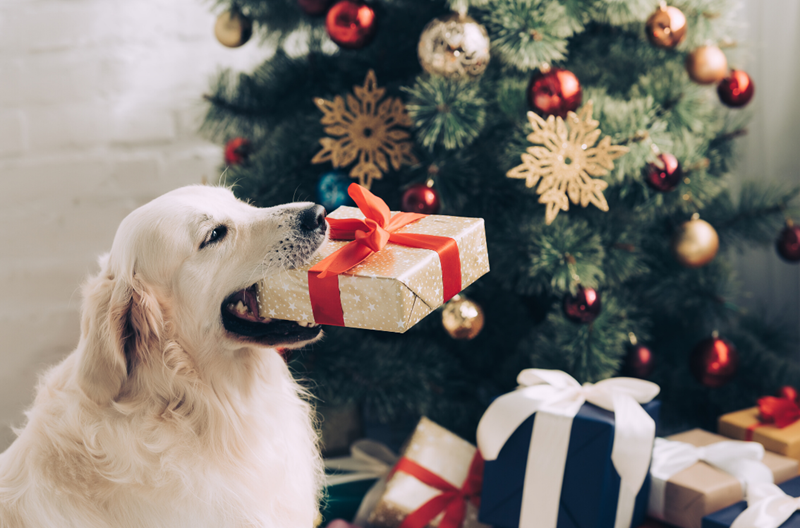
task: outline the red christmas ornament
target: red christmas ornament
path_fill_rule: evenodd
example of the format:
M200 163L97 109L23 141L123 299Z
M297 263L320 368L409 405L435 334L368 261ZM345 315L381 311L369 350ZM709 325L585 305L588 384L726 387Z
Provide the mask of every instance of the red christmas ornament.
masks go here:
M307 14L311 16L316 16L324 14L327 10L332 0L297 0L300 8Z
M787 224L780 233L776 243L776 248L779 255L786 261L792 263L800 262L800 226L795 225L788 221Z
M236 137L227 142L224 151L224 155L225 163L229 165L238 165L246 162L252 150L250 142L246 139L241 137Z
M736 374L738 367L738 352L732 343L719 337L712 337L703 340L693 349L690 360L690 369L695 378L703 385L710 388L718 388L729 382Z
M376 19L374 10L362 2L355 0L340 0L329 9L326 18L326 30L333 41L343 48L357 49L361 48L371 40L376 30Z
M587 324L595 320L600 313L601 309L601 300L600 295L595 289L578 286L577 294L573 296L569 292L564 296L563 303L563 310L568 319L572 320L573 322Z
M644 379L648 378L652 374L655 365L652 351L647 347L640 344L630 345L623 365L622 371L623 375L633 377Z
M798 392L794 387L790 386L784 386L780 388L778 393L779 397L793 401L798 402Z
M427 214L436 214L440 208L440 198L438 192L434 189L423 183L419 183L413 185L406 190L402 196L401 209L405 212L409 212Z
M657 161L648 163L645 170L647 183L655 189L662 192L667 192L673 190L678 184L682 178L683 172L679 162L675 156L669 153L662 153L657 156Z
M727 106L736 108L745 106L752 98L754 94L754 83L748 74L743 71L732 69L727 77L720 81L717 89L720 100Z
M541 115L553 115L565 118L568 112L576 110L582 103L582 88L576 76L571 72L565 69L553 68L546 72L538 72L532 77L528 88L527 97L530 108Z

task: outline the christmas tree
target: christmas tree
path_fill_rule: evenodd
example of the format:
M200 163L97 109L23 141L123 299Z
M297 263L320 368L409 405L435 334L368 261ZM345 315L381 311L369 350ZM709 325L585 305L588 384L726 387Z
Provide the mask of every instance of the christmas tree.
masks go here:
M234 46L247 39L251 23L255 37L278 47L275 55L250 74L222 73L213 83L204 131L229 149L223 179L241 197L263 207L302 199L334 206L344 203L346 186L354 181L369 187L393 209L485 218L492 271L451 303L467 303L466 322L434 313L403 335L328 327L326 339L292 358L293 366L325 405L358 405L368 422L411 425L422 414L471 440L482 412L494 397L513 388L518 371L528 367L562 369L584 383L624 374L647 376L662 387L664 431L698 425L713 428L719 413L753 405L757 397L799 379L791 340L782 328L736 307L736 279L726 256L747 244L772 244L790 214L790 201L799 191L747 182L736 197L728 189L736 138L746 132L747 110L740 109L753 97L752 80L734 65L739 50L733 0L684 0L671 7L652 0L314 0L227 0L218 2ZM787 225L779 245L785 258L795 258L796 228Z

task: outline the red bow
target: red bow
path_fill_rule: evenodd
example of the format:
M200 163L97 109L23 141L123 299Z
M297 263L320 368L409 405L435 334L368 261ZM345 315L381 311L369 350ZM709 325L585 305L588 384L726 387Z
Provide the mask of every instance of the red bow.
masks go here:
M432 250L438 253L442 267L443 289L443 302L447 301L461 291L461 263L457 244L453 238L421 234L409 234L395 233L399 229L428 215L413 213L398 213L393 216L385 202L360 185L353 183L348 187L348 192L364 215L366 219L327 219L330 229L330 238L336 240L354 240L309 269L309 290L315 323L322 324L344 326L344 319L338 283L338 275L359 264L372 254L381 250L389 242L405 246Z
M759 417L759 422L748 427L745 437L746 440L752 440L754 430L759 427L766 425L773 425L779 428L784 428L800 420L800 407L792 394L796 395L796 391L790 387L781 388L781 397L769 396L765 396L758 399Z
M468 475L461 487L457 487L413 461L404 457L399 460L392 473L399 471L406 473L416 478L425 484L443 492L428 501L404 519L398 528L424 528L438 515L444 511L444 516L439 524L439 528L459 528L464 520L467 502L472 502L475 506L479 506L484 463L480 453L476 451L470 466Z

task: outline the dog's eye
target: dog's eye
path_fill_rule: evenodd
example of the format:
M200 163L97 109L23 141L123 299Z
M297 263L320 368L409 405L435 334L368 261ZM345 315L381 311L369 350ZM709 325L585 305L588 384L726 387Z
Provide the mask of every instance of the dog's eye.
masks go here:
M215 243L219 241L224 238L227 233L227 226L221 225L213 229L206 240L201 244L200 249L202 249L208 245Z

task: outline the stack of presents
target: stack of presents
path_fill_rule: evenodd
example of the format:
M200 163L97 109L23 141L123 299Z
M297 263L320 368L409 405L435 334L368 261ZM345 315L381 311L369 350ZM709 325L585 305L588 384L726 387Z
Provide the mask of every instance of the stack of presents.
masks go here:
M528 368L520 373L518 389L495 400L483 415L477 430L477 447L424 417L397 454L373 440L357 440L350 456L328 459L327 501L323 509L323 523L331 528L639 528L675 527L686 528L800 528L800 477L797 472L800 455L800 410L795 392L786 387L783 396L759 398L758 406L719 417L718 434L696 429L664 438L655 436L659 415L658 386L645 380L618 377L582 386L564 372Z

